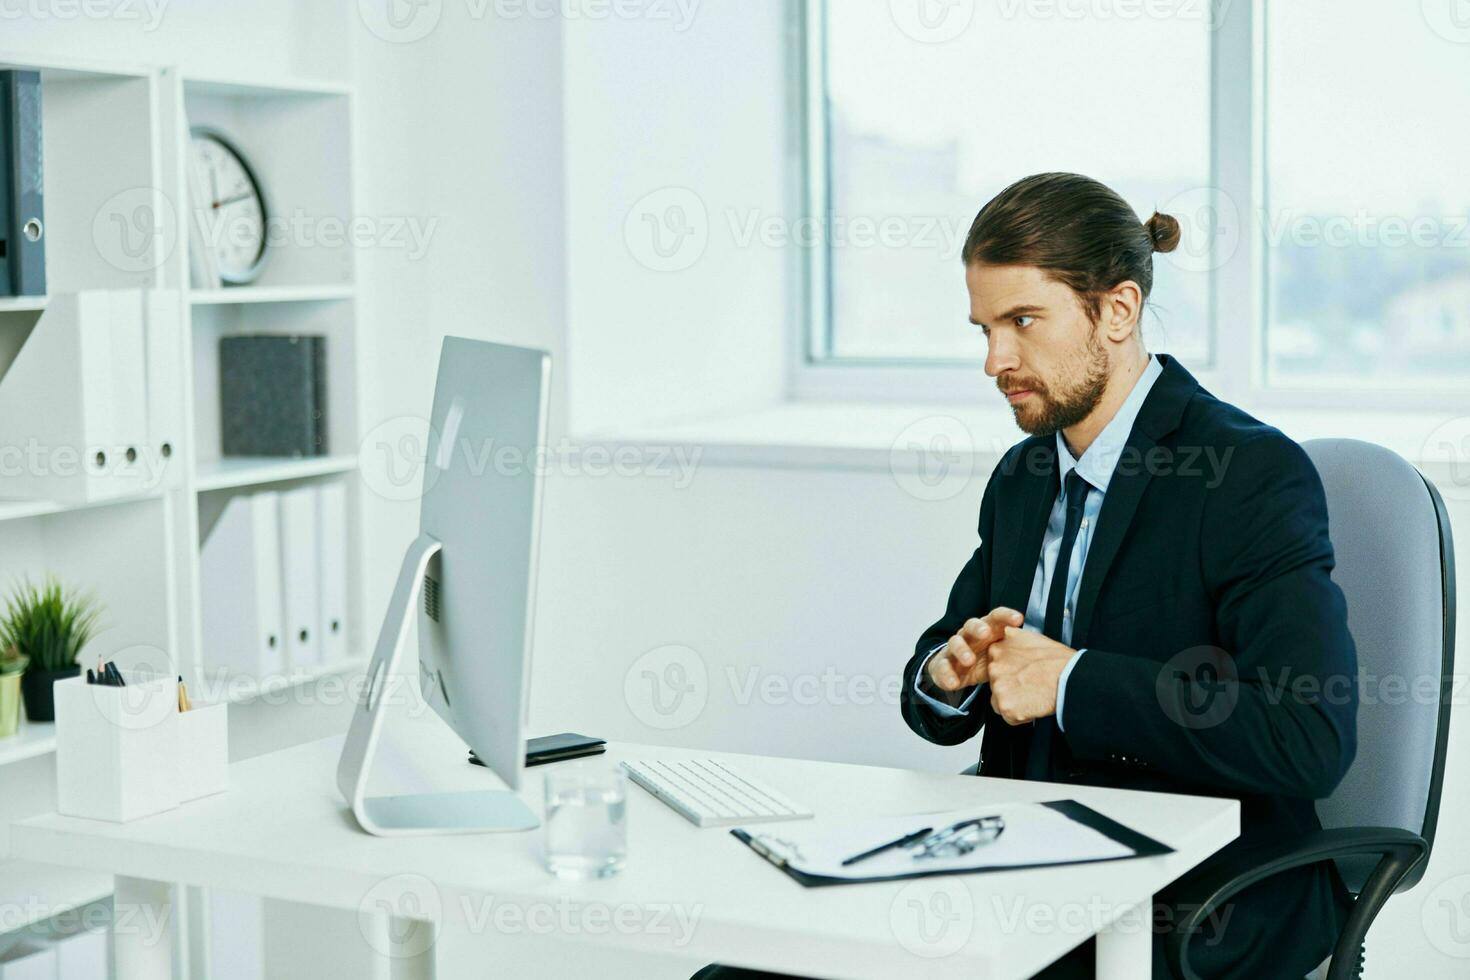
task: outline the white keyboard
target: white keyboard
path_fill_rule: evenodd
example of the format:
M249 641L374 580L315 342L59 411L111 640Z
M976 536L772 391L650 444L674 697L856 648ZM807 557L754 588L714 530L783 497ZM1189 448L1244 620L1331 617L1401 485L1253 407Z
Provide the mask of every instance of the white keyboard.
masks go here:
M625 761L620 764L632 780L687 819L702 828L810 818L813 812L764 785L739 774L720 761L707 758L694 759Z

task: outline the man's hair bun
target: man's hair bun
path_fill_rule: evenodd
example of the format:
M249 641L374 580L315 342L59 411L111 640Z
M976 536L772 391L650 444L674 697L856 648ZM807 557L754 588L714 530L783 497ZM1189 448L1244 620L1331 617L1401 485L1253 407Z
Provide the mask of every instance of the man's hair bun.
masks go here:
M1153 251L1167 253L1173 251L1181 241L1181 229L1178 221L1171 215L1155 212L1149 220L1144 224L1153 244Z

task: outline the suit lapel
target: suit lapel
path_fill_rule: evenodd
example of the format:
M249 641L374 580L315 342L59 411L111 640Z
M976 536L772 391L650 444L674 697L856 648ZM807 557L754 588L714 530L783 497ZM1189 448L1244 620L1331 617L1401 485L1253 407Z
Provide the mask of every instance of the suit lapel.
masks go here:
M1087 555L1079 588L1071 638L1073 648L1083 646L1099 593L1110 568L1129 532L1140 502L1152 476L1146 461L1159 439L1175 430L1190 399L1199 388L1197 381L1176 361L1167 355L1158 355L1164 370L1145 400L1109 483Z
M1021 486L1020 517L1011 536L1011 545L1003 561L1007 572L991 606L1004 606L1025 612L1032 586L1049 515L1058 493L1055 441L1052 436L1025 448L1026 456L1020 464L1025 467L1026 478Z
M1098 596L1109 569L1130 529L1140 501L1151 478L1148 467L1141 465L1148 451L1156 445L1154 439L1134 427L1104 496L1095 531L1087 552L1082 578L1079 584L1072 635L1072 647L1079 648L1083 645Z

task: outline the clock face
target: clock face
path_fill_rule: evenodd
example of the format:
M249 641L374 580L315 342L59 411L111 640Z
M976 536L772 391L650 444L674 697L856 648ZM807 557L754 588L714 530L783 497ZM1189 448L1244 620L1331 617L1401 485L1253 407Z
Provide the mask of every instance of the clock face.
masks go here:
M196 205L205 211L206 247L212 250L221 281L232 284L250 283L258 277L265 258L267 239L267 213L263 194L252 170L237 150L221 136L208 130L194 129L191 143L191 165L195 170L195 184L208 199Z

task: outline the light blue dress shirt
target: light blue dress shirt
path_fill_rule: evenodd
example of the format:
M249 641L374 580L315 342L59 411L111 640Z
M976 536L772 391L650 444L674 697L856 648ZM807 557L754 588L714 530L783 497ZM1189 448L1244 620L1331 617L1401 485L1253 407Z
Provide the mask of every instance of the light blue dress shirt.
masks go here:
M1072 616L1085 562L1107 489L1144 401L1163 370L1159 361L1152 356L1123 405L1079 459L1074 458L1060 431L1055 436L1060 473L1059 487L1074 468L1090 486L1083 505L1083 516L1068 564L1061 642L1071 644ZM1024 616L1024 628L1038 632L1043 632L1047 600L1065 526L1066 496L1059 492L1048 519L1037 567ZM958 708L933 698L922 689L921 682L927 675L927 658L915 677L915 693L941 716L952 717L966 715L979 688L975 688ZM1063 730L1063 709L1067 680L1085 650L1071 658L1058 680L1056 721ZM930 654L930 658L945 645L941 643Z

